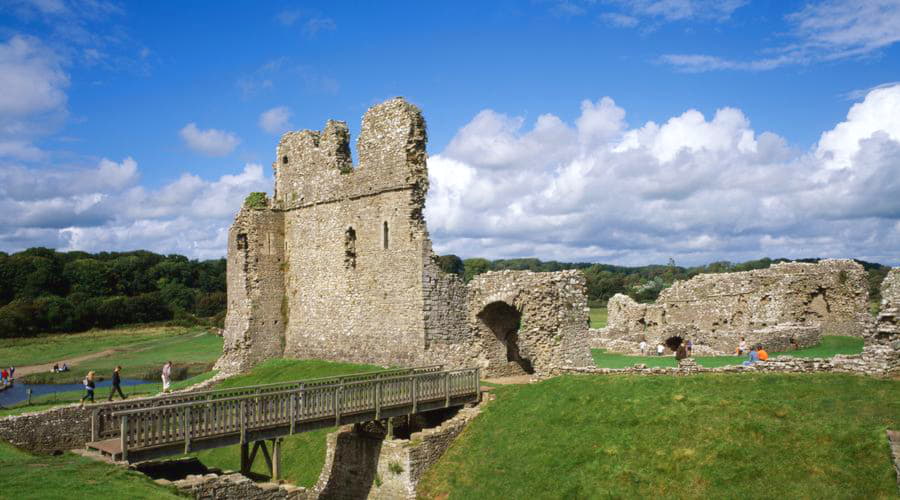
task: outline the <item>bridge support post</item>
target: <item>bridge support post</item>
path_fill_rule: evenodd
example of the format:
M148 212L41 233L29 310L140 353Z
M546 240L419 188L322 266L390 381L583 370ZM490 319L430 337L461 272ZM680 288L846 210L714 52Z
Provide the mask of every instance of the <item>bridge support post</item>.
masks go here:
M249 443L244 442L240 446L240 470L241 474L247 475L250 471L252 464L250 460L249 453Z
M271 475L273 481L278 481L281 476L281 446L283 439L277 438L272 440Z

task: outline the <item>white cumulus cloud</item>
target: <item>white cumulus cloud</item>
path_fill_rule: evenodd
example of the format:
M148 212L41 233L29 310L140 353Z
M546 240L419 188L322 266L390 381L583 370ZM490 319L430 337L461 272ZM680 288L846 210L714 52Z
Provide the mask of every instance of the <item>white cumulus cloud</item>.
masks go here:
M670 256L682 263L702 263L720 259L742 260L763 257L847 256L895 264L900 262L895 250L900 240L900 148L900 85L873 90L808 151L799 150L773 132L754 130L748 117L739 109L723 107L711 117L690 109L659 124L651 122L632 128L625 123L625 111L608 98L582 103L580 116L570 125L552 115L543 115L530 127L521 119L485 110L460 129L445 151L428 159L431 185L426 212L438 252L465 256L507 257L534 256L568 261L583 260L638 264L666 261Z
M259 118L258 123L262 129L271 134L276 134L285 132L290 126L289 120L291 116L291 112L286 106L279 106L268 110L262 113Z
M234 133L216 129L199 129L195 123L191 122L181 129L180 134L185 143L190 149L208 156L224 156L230 154L237 146L241 141Z

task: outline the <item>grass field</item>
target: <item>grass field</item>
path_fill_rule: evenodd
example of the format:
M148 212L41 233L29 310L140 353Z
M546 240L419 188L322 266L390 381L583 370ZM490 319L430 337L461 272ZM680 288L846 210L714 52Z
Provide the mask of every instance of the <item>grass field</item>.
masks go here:
M38 396L32 399L32 404L20 403L0 410L0 417L49 409L55 407L79 402L84 391L68 391L48 395ZM121 388L128 397L157 395L162 392L162 383L148 383ZM171 386L175 390L185 388L211 378L216 372L206 372L181 381L173 382ZM97 388L95 392L95 401L99 403L107 400L109 393L109 388ZM116 400L120 400L117 395Z
M208 370L221 353L223 339L201 328L167 327L136 328L95 331L79 334L45 336L27 339L12 339L0 349L0 361L6 365L20 366L57 362L63 359L87 355L112 349L111 354L70 365L70 372L60 373L41 372L21 377L27 383L79 383L89 370L94 370L102 378L109 377L115 365L123 365L122 378L155 379L165 361L170 360L175 364L176 374L180 369L188 377Z
M0 499L53 499L68 500L82 498L163 499L168 498L185 498L177 495L174 488L167 488L156 485L148 478L142 474L126 470L68 453L61 456L35 456L19 450L0 440Z
M855 337L833 336L824 336L821 343L817 346L786 352L769 353L771 357L783 354L798 357L813 357L828 358L838 354L857 354L861 352L863 347L863 340ZM596 366L603 368L627 368L639 363L652 367L677 367L677 362L673 356L637 356L614 353L609 353L602 349L593 349L592 353ZM746 360L748 356L694 356L698 364L708 368L739 364Z
M496 388L497 401L491 402L420 483L419 494L425 498L842 498L897 498L897 487L884 429L900 427L900 382L836 374L793 375L785 374L748 374L744 375L702 375L691 377L637 377L563 376L539 383Z
M219 384L217 388L233 387L357 373L380 370L377 366L309 360L280 360L269 361L258 366L249 374L232 377ZM297 485L308 487L314 485L324 464L326 435L336 429L330 428L285 437L282 450L282 467L284 479ZM200 452L195 454L206 466L235 470L240 470L240 458L239 445ZM254 465L253 472L263 475L269 475L261 456Z
M606 327L607 323L608 313L606 307L602 307L598 308L591 308L589 313L590 323L590 327L598 329Z

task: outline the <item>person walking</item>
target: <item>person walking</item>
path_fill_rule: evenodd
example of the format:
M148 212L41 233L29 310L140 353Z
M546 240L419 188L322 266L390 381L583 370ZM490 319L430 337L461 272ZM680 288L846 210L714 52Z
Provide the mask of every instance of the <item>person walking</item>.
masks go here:
M15 367L14 366L10 366L9 371L9 378L11 382L14 378Z
M86 399L90 399L91 404L95 402L94 397L95 382L94 381L95 371L89 371L83 381L85 393L81 399L80 404L80 408L84 408L84 403Z
M112 401L115 393L117 392L123 400L127 398L122 391L120 386L121 382L120 376L121 366L116 366L113 372L112 377L112 386L109 394L108 401Z
M664 347L662 343L659 343L657 346L657 356L662 356L664 352Z
M692 352L693 344L691 340L689 338L686 342L686 346L687 356L692 356Z
M167 361L164 365L162 369L162 374L163 392L168 394L171 380L171 373L172 365L171 361Z
M642 339L639 345L640 351L642 356L646 355L646 353L648 345L645 339Z

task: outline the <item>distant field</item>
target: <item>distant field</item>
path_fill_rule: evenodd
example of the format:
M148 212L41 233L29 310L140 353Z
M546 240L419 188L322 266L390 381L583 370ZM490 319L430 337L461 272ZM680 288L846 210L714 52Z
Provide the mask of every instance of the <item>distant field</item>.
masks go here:
M863 340L855 337L835 336L824 336L819 345L794 351L769 353L773 357L779 355L786 355L809 358L813 357L828 358L838 354L857 354L861 352L863 347ZM609 353L602 349L593 349L592 353L596 366L603 368L623 368L630 367L636 364L644 364L650 367L674 367L678 365L673 355L661 356L636 356L614 353ZM709 368L739 364L746 360L748 356L695 356L694 359L701 365Z
M217 385L217 388L243 386L340 375L380 370L378 366L310 360L291 360L280 359L268 361L254 368L251 373L230 378ZM282 469L284 478L297 485L309 487L314 485L324 464L326 435L337 429L333 427L293 435L285 438L282 450ZM195 454L206 466L235 470L240 470L240 452L239 445L200 452ZM264 461L260 457L254 465L253 472L268 476Z
M591 328L603 328L607 325L607 321L608 315L606 307L601 307L599 308L591 308L589 313L590 317L590 324Z
M900 427L900 381L836 374L745 374L741 375L700 375L692 377L642 377L564 376L532 384L495 388L496 401L490 402L419 484L419 497L436 499L513 498L539 499L608 498L897 498L897 486L884 429Z

